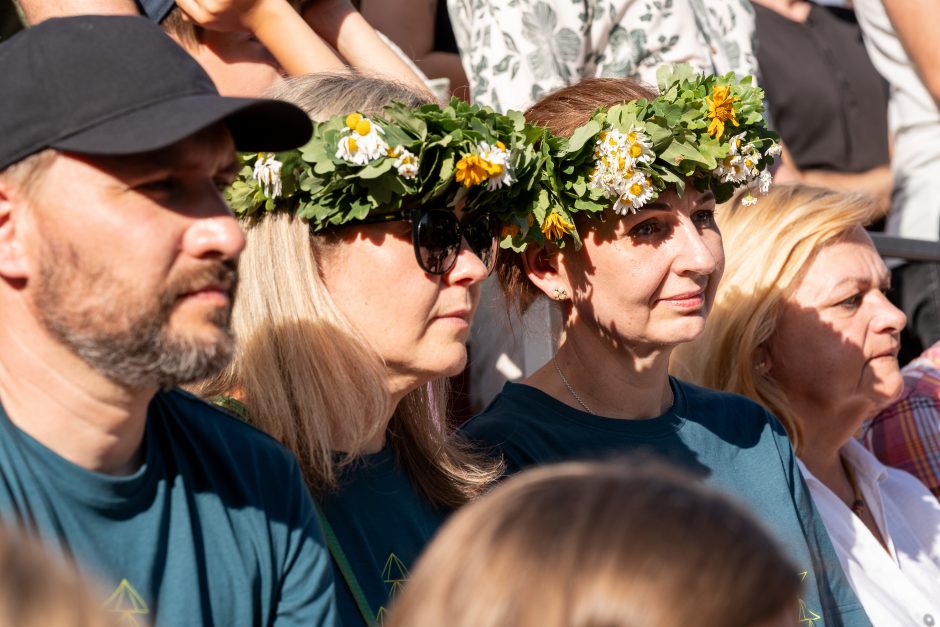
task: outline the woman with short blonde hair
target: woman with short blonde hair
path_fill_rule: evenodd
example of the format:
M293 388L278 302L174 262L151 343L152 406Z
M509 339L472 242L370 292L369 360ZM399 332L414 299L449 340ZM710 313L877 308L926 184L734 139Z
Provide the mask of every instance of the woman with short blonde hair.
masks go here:
M902 471L884 466L854 438L862 424L892 402L904 386L896 357L906 316L886 299L891 276L863 227L875 214L874 202L866 196L800 186L775 188L754 208L736 202L718 219L726 242L726 275L717 293L712 317L701 338L675 352L672 370L703 385L744 394L766 406L782 419L798 454L800 467L836 550L837 558L871 621L878 626L932 624L940 618L937 590L940 583L940 505L917 479Z
M800 280L808 263L818 250L860 224L867 224L878 215L877 205L868 195L840 193L808 186L777 186L770 191L764 204L753 207L742 206L740 197L726 211L718 213L726 254L725 269L711 317L701 337L691 343L677 348L671 366L673 373L707 387L735 392L756 400L769 409L786 427L795 451L799 454L803 438L800 426L784 393L773 379L762 375L766 362L762 348L774 334L782 308Z
M730 627L792 626L797 623L800 576L773 539L751 515L718 491L706 487L691 477L655 460L636 460L630 464L618 462L571 462L523 472L454 515L419 561L409 586L393 607L388 627L490 627L681 627L699 625Z

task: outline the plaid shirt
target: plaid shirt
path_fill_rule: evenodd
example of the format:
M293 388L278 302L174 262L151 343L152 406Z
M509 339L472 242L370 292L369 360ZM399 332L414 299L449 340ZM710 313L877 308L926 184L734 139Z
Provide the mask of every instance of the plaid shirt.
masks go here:
M940 499L940 341L902 370L905 384L903 393L897 401L879 414L863 429L862 442L884 464L904 470L914 475Z

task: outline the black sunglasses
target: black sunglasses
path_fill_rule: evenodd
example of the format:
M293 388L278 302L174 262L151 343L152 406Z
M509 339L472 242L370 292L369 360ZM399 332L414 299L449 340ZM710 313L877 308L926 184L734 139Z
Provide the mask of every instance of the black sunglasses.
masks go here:
M444 275L455 266L464 238L470 249L483 263L489 274L494 269L498 250L497 228L498 222L493 214L486 212L471 216L462 223L453 211L442 209L407 209L394 212L376 214L347 224L367 224L409 220L412 226L412 239L416 258L420 267L426 272L435 275Z

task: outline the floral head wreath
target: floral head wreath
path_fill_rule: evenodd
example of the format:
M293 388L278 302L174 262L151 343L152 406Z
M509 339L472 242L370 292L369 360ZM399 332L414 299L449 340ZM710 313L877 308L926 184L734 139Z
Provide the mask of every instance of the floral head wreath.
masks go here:
M640 99L596 111L587 123L577 128L569 139L549 136L546 160L538 186L527 206L520 206L506 220L500 245L520 251L531 242L541 245L548 241L562 247L569 235L577 247L581 242L574 224L574 215L585 212L601 215L608 207L621 216L637 211L669 188L683 194L687 179L700 191L711 190L719 203L727 201L738 187L747 186L746 205L756 202L753 192L767 193L770 183L769 166L781 150L776 135L767 129L763 116L763 91L752 85L750 76L737 81L733 72L722 77L695 74L689 65L662 66L657 73L660 95L651 101Z
M244 218L278 210L290 212L308 221L314 230L361 220L371 213L421 207L430 203L451 207L461 205L465 211L503 211L514 203L516 196L531 189L542 158L532 145L539 130L526 124L521 113L498 114L487 108L471 105L454 98L447 107L430 104L413 108L396 102L385 107L382 115L370 118L357 113L337 116L315 126L313 136L303 148L279 153L244 154L240 157L244 165L225 196L236 215Z

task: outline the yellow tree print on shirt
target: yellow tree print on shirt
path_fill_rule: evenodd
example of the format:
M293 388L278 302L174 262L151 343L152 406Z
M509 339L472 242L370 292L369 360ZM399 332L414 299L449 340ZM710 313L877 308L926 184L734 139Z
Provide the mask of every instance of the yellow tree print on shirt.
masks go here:
M149 614L149 609L143 598L131 585L127 579L122 579L119 585L104 604L104 608L109 611L120 615L119 624L125 627L141 627L141 623L134 616Z
M393 599L401 590L408 576L408 571L402 560L391 552L384 566L382 574L383 579L389 589L389 599ZM386 617L387 612L385 607L380 607L376 615L376 623L381 626Z
M821 616L817 614L808 608L803 600L799 598L799 625L807 627L816 627L816 621L821 620ZM808 574L808 571L804 571L800 573L801 578L801 582L804 582Z

